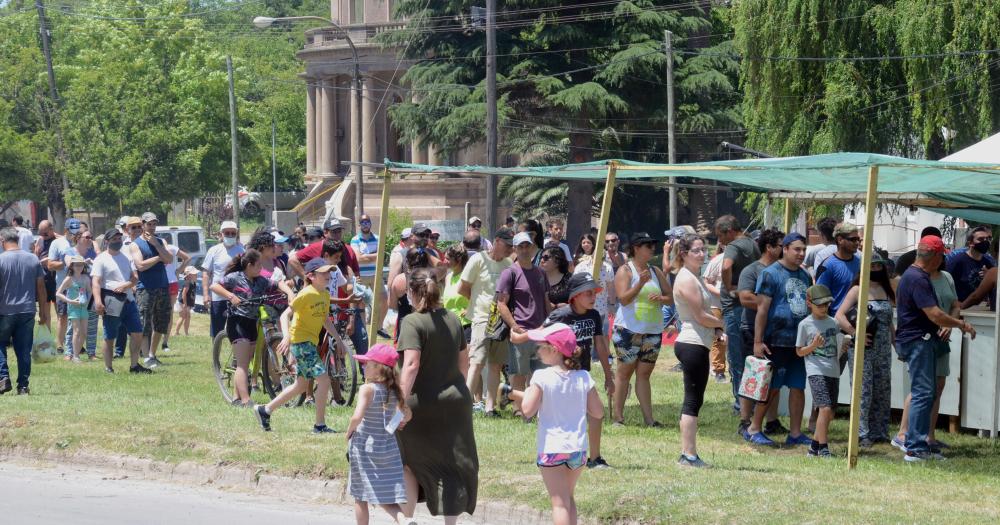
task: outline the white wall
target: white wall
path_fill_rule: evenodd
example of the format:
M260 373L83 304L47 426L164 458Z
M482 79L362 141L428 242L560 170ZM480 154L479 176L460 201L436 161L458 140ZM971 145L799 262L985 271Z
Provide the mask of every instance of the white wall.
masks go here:
M907 207L894 206L877 210L875 216L874 235L873 239L875 246L886 250L893 256L909 251L915 247L922 229L929 226L941 228L945 218L944 215L919 208L915 211L910 211ZM844 220L854 223L861 229L865 226L866 214L864 205L859 205L845 209ZM945 239L946 243L951 240ZM852 218L852 209L854 213Z

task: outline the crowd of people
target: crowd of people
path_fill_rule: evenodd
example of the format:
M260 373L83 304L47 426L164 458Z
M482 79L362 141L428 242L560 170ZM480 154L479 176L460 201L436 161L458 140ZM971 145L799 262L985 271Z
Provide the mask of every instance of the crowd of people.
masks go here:
M0 255L0 394L12 389L6 363L6 345L11 342L18 362L17 393L29 394L30 353L35 314L46 324L54 301L59 342L67 360L95 359L98 317L104 320L104 365L109 374L128 341L131 373L146 374L161 364L157 351L167 351L175 301L181 305L175 333L187 328L199 270L212 336L224 331L236 354L235 405L251 407L263 430L270 430L272 414L301 393L325 400L329 382L318 348L326 332L339 339L329 316L330 306L386 306L370 311L394 344L369 346L367 318L359 314L347 330L367 380L349 428L352 494L367 521L367 503L381 505L398 521L409 519L418 500L449 522L476 507L478 461L472 417L501 418L509 406L513 416L538 423L537 462L550 495L557 524L577 522L572 492L581 468L611 468L600 449L604 408L597 391L608 395L612 425L626 425L625 402L634 391L643 425L656 428L651 378L665 339L670 338L683 380L678 464L688 467L707 467L696 451L699 417L709 381L730 382L739 435L753 446L776 446L775 435L785 434L784 446L805 446L810 456L830 456L828 432L845 366L854 366L854 339L864 337L860 435L862 448L886 441L903 450L906 462L940 458L946 445L934 437L937 403L946 375L952 329L976 336L959 312L985 300L994 309L997 244L986 226L969 231L965 247L947 253L939 230L925 229L915 249L894 262L876 248L869 268L861 268L859 227L830 218L818 221L819 244L798 233L768 229L748 233L733 215L719 216L714 225L715 248L688 226L666 231L664 240L644 232L632 233L624 250L621 236L610 231L599 241L596 229L581 236L574 249L565 241L562 219L513 221L485 236L480 218L471 217L461 242L439 248L440 234L421 222L403 230L390 255L385 287L374 282L378 241L369 216L362 216L355 237L344 239L345 225L333 218L318 228L301 225L292 233L258 230L244 247L236 222L223 222L199 269L188 267L190 256L156 237L157 215L148 214L123 218L97 240L81 220L68 219L60 236L47 220L39 223L37 238L17 219L0 233L5 251ZM252 405L247 371L258 333L255 299L265 297L282 309L280 352L288 354L299 379L267 405ZM898 433L890 433L890 366L893 349L909 370L912 388ZM771 373L768 397L756 400L740 395L745 363L750 356L768 361ZM856 333L861 271L870 271L866 333ZM788 388L788 428L775 416L780 389ZM329 433L323 402L316 402L315 433ZM596 362L604 374L601 389L588 374ZM604 259L595 261L597 242L604 242ZM809 413L805 405L807 384L813 400Z

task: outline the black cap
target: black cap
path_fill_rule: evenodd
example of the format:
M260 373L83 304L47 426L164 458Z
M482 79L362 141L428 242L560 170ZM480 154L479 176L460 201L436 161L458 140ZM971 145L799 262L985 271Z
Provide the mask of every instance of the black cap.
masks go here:
M591 274L586 272L572 274L568 282L568 286L570 290L570 298L592 289L602 290L598 283L594 280Z
M326 221L323 226L323 230L326 231L331 230L344 229L343 225L338 219L332 218Z
M113 236L118 235L122 235L122 232L115 228L110 228L112 229L108 229L105 233L104 236L106 240L111 239Z
M414 224L411 228L411 235L423 235L431 233L431 229L424 223L418 223L420 222Z
M651 237L648 233L644 232L638 232L633 234L630 240L630 244L633 245L643 244L650 243L655 243L658 241Z
M502 240L508 243L512 242L514 235L514 233L512 229L505 227L500 227L496 232L494 236L495 240L496 239Z

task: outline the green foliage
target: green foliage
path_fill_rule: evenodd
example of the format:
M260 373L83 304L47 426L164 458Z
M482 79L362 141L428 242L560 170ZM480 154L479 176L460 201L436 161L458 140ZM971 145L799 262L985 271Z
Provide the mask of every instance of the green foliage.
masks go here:
M505 26L497 32L500 152L520 158L523 165L544 165L607 158L624 158L647 161L666 161L666 119L664 30L673 30L676 51L707 47L718 55L732 48L726 41L694 37L716 32L714 26L728 27L726 21L684 1L646 0L575 4L550 0L514 0L503 3L497 22ZM485 32L432 31L438 26L454 24L454 17L466 20L475 2L462 0L429 4L423 0L399 0L396 14L410 18L410 29L383 35L384 43L405 48L407 57L416 61L403 80L415 90L417 99L390 108L390 115L405 141L433 142L449 153L485 141ZM739 127L736 61L727 57L689 57L676 53L677 130L686 133L677 140L678 161L702 160L717 149L717 139L698 133ZM565 182L509 179L500 182L500 195L514 201L515 213L523 218L566 213L575 205L596 209L598 201L568 202ZM649 225L650 217L664 217L665 192L621 190L617 198L639 197L639 207L620 210L616 219ZM447 56L456 58L447 61L422 59Z
M384 244L385 248L384 257L385 264L388 265L391 252L399 243L402 230L413 226L413 219L411 213L407 210L391 208L388 210L389 216L389 231Z

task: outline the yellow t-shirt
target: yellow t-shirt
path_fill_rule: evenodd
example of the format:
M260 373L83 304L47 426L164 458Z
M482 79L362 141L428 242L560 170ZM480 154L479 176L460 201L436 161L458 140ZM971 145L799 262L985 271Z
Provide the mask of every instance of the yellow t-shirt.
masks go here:
M328 290L318 290L311 285L302 289L292 301L291 307L294 312L290 328L290 339L292 343L311 342L318 345L321 330L325 319L329 316L330 296Z

